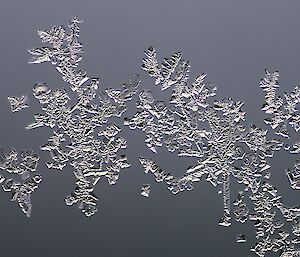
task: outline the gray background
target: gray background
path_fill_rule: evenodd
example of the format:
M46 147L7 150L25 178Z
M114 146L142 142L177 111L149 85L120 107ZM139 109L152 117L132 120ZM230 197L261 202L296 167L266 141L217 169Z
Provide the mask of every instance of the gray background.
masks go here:
M164 186L155 182L152 176L143 173L137 159L139 155L151 157L164 169L179 175L195 160L178 158L161 148L156 156L143 144L144 136L140 131L130 131L126 126L122 132L129 142L126 152L133 167L123 171L116 186L108 186L105 180L99 182L96 192L100 196L99 212L89 220L75 207L67 207L62 199L74 189L74 180L71 167L67 167L63 171L47 170L44 164L50 158L48 152L40 152L39 146L46 142L50 131L46 128L26 132L24 128L32 119L32 115L41 108L31 95L32 85L38 81L46 81L51 88L67 87L51 64L28 65L27 48L42 45L36 33L37 29L46 29L53 25L67 24L68 19L76 15L85 20L81 27L81 39L85 48L83 65L91 76L100 76L102 87L117 87L128 80L131 73L140 73L142 77L142 88L151 88L157 99L168 99L169 91L163 96L158 88L154 88L153 81L140 69L143 52L151 44L157 49L159 58L166 57L176 51L182 51L184 58L191 60L191 78L204 71L218 87L218 98L230 96L245 102L244 109L247 113L247 120L267 129L263 122L264 115L260 110L265 97L259 87L259 81L264 75L264 69L279 70L281 75L279 92L290 91L300 80L300 29L300 0L294 0L184 0L148 0L80 0L43 0L0 0L0 7L0 66L1 88L0 112L1 124L0 144L6 148L13 146L19 151L25 148L31 148L41 154L39 172L45 177L42 185L32 196L33 206L32 217L28 220L13 202L9 201L9 194L1 192L0 213L0 257L96 257L183 257L255 256L248 250L254 242L254 229L251 223L242 225L234 223L230 228L218 227L218 221L222 213L222 199L214 187L204 181L197 184L193 191L174 196L170 194ZM272 183L276 185L287 203L292 205L299 203L299 193L290 189L283 169L292 165L296 157L280 151L272 161ZM28 94L30 98L31 108L12 114L6 96ZM140 187L144 182L152 185L149 199L140 196ZM247 243L238 245L234 239L237 233L246 233ZM237 185L233 183L232 198L236 198ZM127 115L132 115L136 110L132 104Z

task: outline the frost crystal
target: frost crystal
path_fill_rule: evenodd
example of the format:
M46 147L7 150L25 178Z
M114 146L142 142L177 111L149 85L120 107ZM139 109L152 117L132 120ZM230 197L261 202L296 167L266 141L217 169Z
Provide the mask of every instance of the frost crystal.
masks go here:
M126 110L126 104L137 91L140 81L139 75L133 75L129 83L124 83L121 89L106 89L98 92L99 78L89 78L84 70L78 70L77 68L82 58L83 49L81 44L78 40L79 34L79 25L82 21L75 17L68 25L69 33L61 26L54 26L49 30L37 31L43 42L49 43L51 47L42 47L29 50L33 57L29 63L38 63L50 61L61 74L64 81L68 83L76 95L71 98L66 89L50 89L46 83L37 83L33 89L33 94L42 106L42 113L34 114L34 121L26 126L28 130L44 126L53 129L53 134L41 148L41 149L50 153L52 160L46 163L47 167L62 170L68 163L73 167L76 180L75 191L66 196L65 201L67 205L77 204L78 208L87 216L93 215L97 210L96 205L99 199L94 193L94 187L102 177L106 178L111 186L117 182L121 170L130 166L125 155L118 155L119 150L126 148L127 144L126 140L120 136L121 128L108 120L114 117L121 117Z
M11 200L17 202L22 211L30 218L32 206L31 201L31 195L38 187L43 178L38 174L34 174L36 170L38 164L39 158L38 154L34 153L30 150L24 150L21 154L21 160L18 160L18 154L14 148L11 148L8 152L4 152L3 148L1 146L0 151L0 169L6 171L6 173L11 174L9 177L5 175L0 174L0 183L2 187L5 192L11 192ZM19 175L21 180L15 180L13 174Z
M29 104L28 97L25 95L18 97L17 96L13 96L7 97L10 104L11 110L12 112L16 112L29 107Z

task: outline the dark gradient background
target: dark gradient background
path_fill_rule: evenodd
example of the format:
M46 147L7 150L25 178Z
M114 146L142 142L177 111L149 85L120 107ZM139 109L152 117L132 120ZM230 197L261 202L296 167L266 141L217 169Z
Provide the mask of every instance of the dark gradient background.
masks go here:
M25 148L30 148L40 153L41 158L38 170L44 177L44 181L32 197L33 207L32 215L29 220L10 199L10 195L1 191L0 214L0 257L196 257L239 257L256 256L248 250L255 241L254 223L239 224L235 223L227 229L217 225L222 212L222 198L215 188L205 181L195 184L195 190L174 196L161 184L156 183L151 175L145 175L137 159L139 155L154 158L163 169L181 175L195 159L179 158L161 148L155 156L144 144L144 134L139 131L130 131L126 126L121 134L128 139L128 148L124 151L132 164L131 168L124 170L117 184L109 187L105 180L99 182L96 191L100 198L99 213L88 219L75 207L66 206L63 199L74 187L74 178L70 166L61 171L48 170L44 163L51 158L48 152L40 152L39 147L46 142L50 131L46 127L27 132L24 127L32 120L33 114L41 108L30 93L34 83L46 81L51 88L69 87L51 64L29 65L27 49L34 46L42 46L36 31L55 25L66 24L69 19L76 15L85 20L81 27L81 40L86 48L82 64L91 76L100 76L102 87L120 87L134 72L142 75L142 88L151 88L156 99L169 100L170 90L163 94L153 86L153 80L140 69L143 52L151 45L157 49L159 58L167 57L175 51L182 51L184 58L191 60L191 78L204 71L218 87L218 99L230 96L245 102L244 109L247 113L247 121L267 129L263 122L264 114L260 110L265 97L259 86L259 81L264 75L264 69L279 70L281 75L279 92L290 91L300 80L300 0L294 0L148 0L71 0L67 1L57 0L0 0L0 75L1 79L0 110L1 125L0 144L5 148L13 146L19 151ZM299 193L290 189L284 169L292 165L296 158L281 150L271 161L272 167L271 181L283 195L285 202L291 205L299 203ZM31 108L12 114L6 96L29 94ZM146 199L139 194L142 183L151 183L150 199ZM237 244L234 239L237 233L247 234L247 244ZM232 199L236 198L239 185L232 183ZM135 112L135 98L126 114L130 116Z

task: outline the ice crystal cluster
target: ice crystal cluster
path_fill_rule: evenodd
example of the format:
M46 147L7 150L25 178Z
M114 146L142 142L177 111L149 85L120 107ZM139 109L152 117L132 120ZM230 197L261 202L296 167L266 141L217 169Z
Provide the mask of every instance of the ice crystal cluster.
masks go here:
M29 103L28 98L26 95L24 95L19 97L15 96L12 96L8 97L8 100L10 104L12 113L13 112L16 112L29 107Z
M145 197L149 197L150 191L150 185L148 184L144 184L142 187L141 191L141 195Z
M0 174L0 184L2 185L2 189L6 192L11 192L11 201L17 202L22 211L30 218L32 206L31 201L31 195L38 187L42 180L42 176L39 174L35 174L39 159L39 156L31 150L25 150L21 152L21 160L18 159L18 154L16 150L12 148L6 153L2 147L0 149L0 169L5 171L4 175ZM13 178L15 177L19 177L19 179Z
M270 138L268 131L251 124L246 123L243 102L230 98L216 99L217 86L206 80L206 74L199 75L191 83L189 74L190 68L189 61L184 60L181 53L177 52L159 64L156 51L153 47L149 47L142 62L142 69L155 79L154 84L161 87L161 91L172 90L170 101L166 102L154 98L150 90L139 90L140 79L139 75L133 75L128 83L124 83L121 89L99 89L99 79L89 77L84 69L78 68L82 58L83 48L79 40L79 26L82 21L76 17L69 22L67 31L63 26L55 26L48 30L38 31L38 35L47 46L30 49L32 56L30 63L51 62L71 89L71 94L64 88L52 89L45 83L35 83L32 93L41 105L41 112L34 115L34 120L25 128L30 130L42 127L50 127L52 134L40 149L50 153L51 160L45 164L48 168L62 170L68 165L72 167L76 182L75 191L66 196L65 201L67 205L76 204L86 216L92 216L97 210L98 197L94 193L94 189L100 178L106 178L111 186L116 183L122 169L130 167L125 155L118 153L126 147L126 139L120 136L121 127L112 122L112 118L121 116L125 113L128 103L137 94L136 115L124 118L124 125L133 130L141 130L145 135L145 144L155 154L159 147L165 147L168 151L181 157L193 157L197 159L196 163L188 168L181 177L177 177L168 171L162 170L152 158L138 157L145 173L153 175L157 182L164 184L172 194L193 190L194 186L202 180L211 183L223 197L223 211L220 215L219 225L227 227L234 221L239 223L252 222L255 228L257 243L250 249L261 257L270 251L276 252L283 256L300 256L298 248L300 241L300 206L286 206L280 193L270 182L271 170L270 160L278 150L284 149L295 155L300 154L300 142L285 144L283 139L291 137L288 131L289 126L297 133L300 129L300 115L297 106L300 101L300 90L298 86L290 93L285 93L284 98L276 95L279 73L266 71L265 78L261 80L260 86L265 93L265 103L261 109L269 116L264 120L275 132L275 138ZM7 171L20 174L24 182L20 184L9 179L1 178L4 190L13 192L13 200L17 201L25 213L30 214L30 194L41 180L39 175L28 177L36 168L38 157L28 152L22 154L23 162L16 167L16 153L13 149L9 154L1 154L1 168ZM296 190L300 189L300 160L293 167L285 170L291 187ZM27 98L9 97L12 111L18 111L27 106ZM241 185L242 190L231 201L230 183L233 179ZM141 195L147 198L150 194L150 184L144 184L141 189ZM246 235L238 234L235 240L239 243L246 243Z
M297 85L294 90L290 93L284 93L284 98L276 95L276 90L279 86L278 82L279 74L277 71L272 73L266 70L266 74L265 78L261 81L260 86L266 94L265 95L266 102L263 106L262 110L268 114L272 116L264 120L266 124L270 125L273 130L276 130L276 134L280 135L280 136L289 138L289 134L287 129L287 125L289 125L296 131L300 131L300 114L297 106L300 102L300 89Z
M183 176L177 178L169 172L161 169L152 159L141 157L139 159L146 173L151 173L157 182L164 183L173 195L186 190L193 190L194 184L203 178L214 186L219 187L223 197L223 213L220 218L219 225L229 227L233 219L239 223L253 222L256 229L257 244L250 249L260 256L264 256L269 251L289 253L296 255L295 245L300 243L299 232L300 206L289 207L284 204L282 197L276 188L269 181L271 174L269 160L275 153L283 147L283 142L277 138L268 138L267 131L253 125L245 125L245 113L242 109L243 103L229 98L214 100L216 93L216 87L211 83L206 81L206 74L201 74L193 82L189 82L189 62L182 59L181 53L176 53L159 65L155 49L151 47L145 52L142 69L148 72L150 76L155 78L155 85L161 85L161 91L172 87L172 94L169 104L155 99L150 91L140 91L137 106L138 112L131 118L126 118L124 123L132 129L139 129L145 132L146 137L145 142L149 149L156 153L158 147L164 146L171 152L175 153L179 156L197 157L197 163L189 168ZM262 80L261 87L267 92L266 103L263 108L268 113L275 113L274 123L279 126L278 115L282 121L287 122L298 132L299 122L296 106L299 102L299 93L297 88L290 94L286 96L286 105L282 106L274 99L274 90L277 85L277 73L272 75L266 70L266 78ZM239 192L231 211L230 186L230 180L235 180L243 186L243 191ZM295 170L288 172L292 187L298 190L299 186L299 163L297 162ZM244 200L246 193L253 204L249 208ZM237 242L245 242L245 236L241 234L237 236ZM297 151L299 145L293 145L293 152ZM290 233L287 228L292 224L293 229Z

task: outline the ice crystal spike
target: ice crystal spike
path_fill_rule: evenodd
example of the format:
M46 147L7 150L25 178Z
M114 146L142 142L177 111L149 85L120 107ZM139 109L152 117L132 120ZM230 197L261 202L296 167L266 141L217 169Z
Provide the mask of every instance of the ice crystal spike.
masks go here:
M26 216L30 218L32 206L31 201L31 195L38 187L42 180L41 175L35 173L39 160L39 156L31 150L24 150L21 154L21 159L18 158L18 154L14 148L12 148L6 153L2 147L0 149L0 169L4 170L7 173L15 173L19 175L21 180L19 181L14 179L9 176L0 174L0 184L2 185L2 189L6 192L11 192L11 200L17 202L19 206Z
M111 186L117 183L121 170L130 167L125 155L120 155L119 151L127 147L127 141L120 136L121 128L109 120L115 117L121 117L126 110L126 104L137 93L140 82L140 75L134 74L128 83L124 83L121 88L112 88L99 90L99 78L89 78L84 70L78 68L82 58L83 48L78 39L80 30L79 26L81 22L76 16L69 22L67 31L61 26L55 26L48 30L40 30L38 33L43 43L48 43L51 47L47 46L28 50L34 56L30 63L40 63L46 61L50 61L61 75L64 81L68 83L74 95L70 95L66 89L52 89L45 83L36 83L33 88L33 94L42 106L42 112L34 115L34 120L25 128L30 130L40 127L49 127L53 132L45 144L41 146L41 150L50 152L51 160L45 164L48 168L62 170L68 165L72 166L74 175L76 179L75 191L66 196L65 201L67 205L76 205L88 218L97 212L98 197L94 193L94 188L101 178L106 179Z
M179 73L183 72L180 69L187 69L187 73L188 71L188 67L185 67L187 63L182 62L180 65L181 57L181 53L179 52L174 53L170 58L164 58L164 59L160 69L156 56L156 51L153 47L149 47L147 51L145 51L145 54L146 58L142 60L143 64L142 69L148 72L150 76L156 78L155 84L157 85L161 85L162 90L164 90L170 87L176 83L179 80ZM174 73L177 67L179 70L178 74L174 74ZM172 77L175 76L174 78Z
M10 104L11 110L12 112L16 112L29 107L29 101L27 95L23 95L19 97L15 96L11 96L7 97Z

